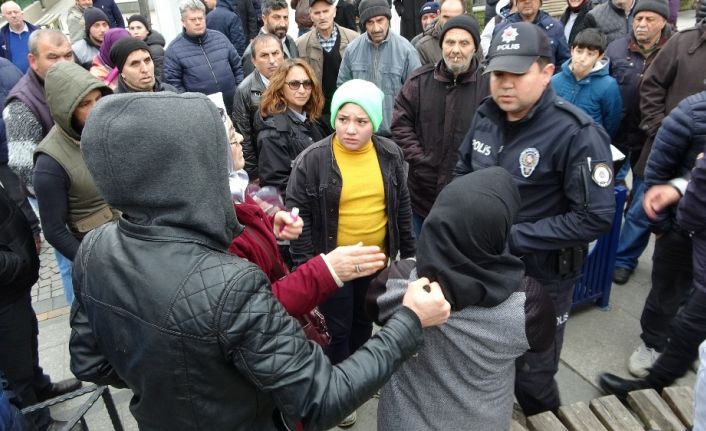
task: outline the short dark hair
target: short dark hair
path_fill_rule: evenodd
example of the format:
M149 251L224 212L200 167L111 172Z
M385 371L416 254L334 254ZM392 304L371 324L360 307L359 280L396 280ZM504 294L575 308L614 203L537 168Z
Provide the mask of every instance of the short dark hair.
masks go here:
M552 62L551 58L542 56L539 56L536 61L536 62L540 68L541 69L542 69L549 64L552 64Z
M251 56L254 60L257 54L256 52L258 45L263 43L268 40L272 40L276 42L280 46L280 50L282 50L282 42L278 37L273 34L269 33L260 33L252 40L251 45Z
M595 28L587 28L577 34L571 44L571 48L576 47L599 51L599 54L603 54L607 46L607 38L604 33Z
M274 10L288 9L289 6L286 0L264 0L262 3L262 14L264 17L268 15ZM302 1L307 1L305 0L299 0Z

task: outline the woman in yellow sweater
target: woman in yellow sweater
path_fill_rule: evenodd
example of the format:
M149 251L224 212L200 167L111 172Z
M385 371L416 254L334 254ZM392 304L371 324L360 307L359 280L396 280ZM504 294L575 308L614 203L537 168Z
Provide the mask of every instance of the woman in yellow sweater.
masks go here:
M415 253L415 242L411 225L411 210L402 151L393 141L374 135L382 120L383 92L372 83L361 80L351 80L339 87L332 98L331 111L331 125L335 130L334 134L308 147L294 161L286 193L286 207L299 207L299 216L303 218L304 228L299 238L291 243L290 249L294 264L300 264L321 253L326 253L339 246L356 244L377 245L392 259L412 257ZM372 333L372 325L363 308L366 291L374 275L349 282L319 307L326 319L332 339L326 353L334 365L343 360L365 343ZM366 271L378 263L362 259L353 263L358 271Z

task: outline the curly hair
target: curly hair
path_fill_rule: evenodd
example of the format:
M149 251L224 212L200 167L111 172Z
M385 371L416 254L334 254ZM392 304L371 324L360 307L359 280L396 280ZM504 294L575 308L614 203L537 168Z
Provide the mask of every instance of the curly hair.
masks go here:
M307 114L309 119L313 121L317 120L321 115L325 102L322 90L321 85L313 70L306 61L298 58L293 59L286 59L270 79L270 83L262 95L260 106L260 113L263 118L276 114L284 113L288 106L287 102L284 96L284 87L286 85L286 77L290 70L295 67L300 67L305 70L309 80L312 80L312 88L310 98L303 108Z

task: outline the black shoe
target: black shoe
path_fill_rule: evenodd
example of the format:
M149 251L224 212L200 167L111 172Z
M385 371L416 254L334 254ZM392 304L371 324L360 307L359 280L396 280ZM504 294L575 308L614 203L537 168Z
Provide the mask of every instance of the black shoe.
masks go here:
M629 279L633 272L633 269L631 269L620 267L615 267L613 275L613 282L617 284L622 285L626 283Z
M54 398L81 388L82 384L80 380L73 378L64 380L50 384L46 389L36 395L39 402Z
M609 373L602 373L599 378L599 385L606 393L614 395L623 402L625 402L629 392L645 389L652 388L654 387L644 379L631 380L622 378Z

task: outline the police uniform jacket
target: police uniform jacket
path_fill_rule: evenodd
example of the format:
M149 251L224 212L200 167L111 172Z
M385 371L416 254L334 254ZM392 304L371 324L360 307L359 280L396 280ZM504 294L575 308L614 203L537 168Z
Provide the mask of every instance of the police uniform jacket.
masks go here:
M610 228L615 210L611 154L608 134L579 109L558 97L551 88L547 88L541 98L522 120L510 124L506 123L505 114L490 97L478 109L470 129L459 149L459 161L454 172L455 176L497 165L504 167L513 175L522 197L521 208L512 230L509 243L511 253L523 257L528 275L541 280L550 280L579 274L559 274L558 255L560 249L582 246L598 237Z

